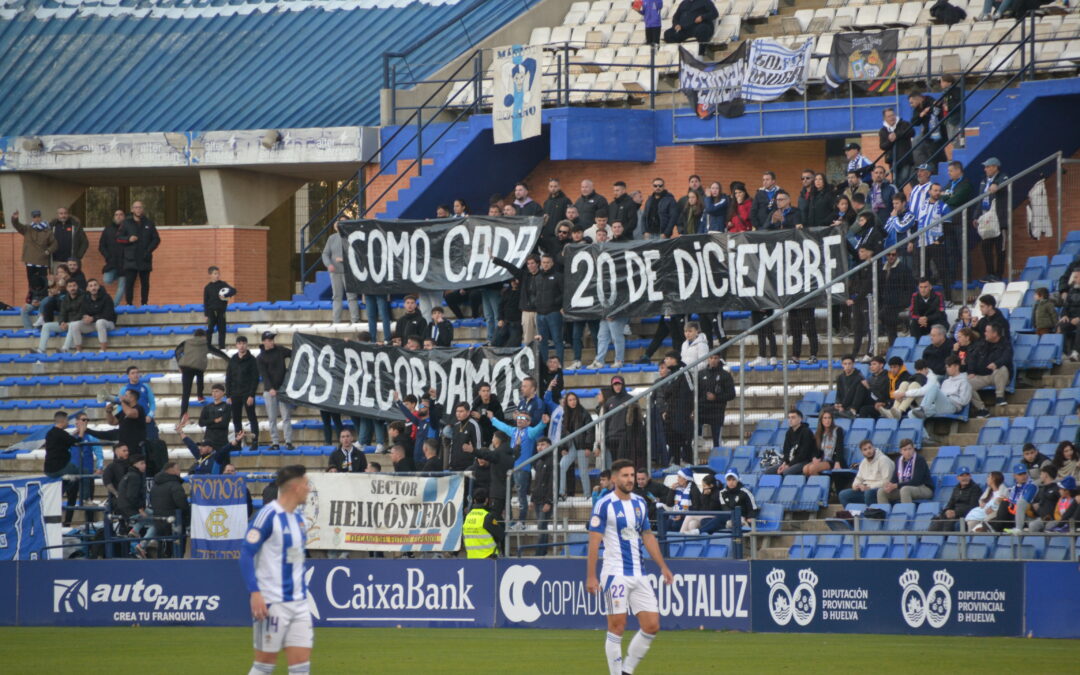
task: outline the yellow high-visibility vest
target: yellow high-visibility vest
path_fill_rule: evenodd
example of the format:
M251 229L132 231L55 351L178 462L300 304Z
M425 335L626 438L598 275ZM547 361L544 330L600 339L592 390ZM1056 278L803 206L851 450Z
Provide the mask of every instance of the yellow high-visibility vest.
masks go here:
M485 519L488 514L487 510L481 507L475 507L465 517L462 530L465 548L469 559L478 559L489 558L497 552L497 546L494 539L484 526Z

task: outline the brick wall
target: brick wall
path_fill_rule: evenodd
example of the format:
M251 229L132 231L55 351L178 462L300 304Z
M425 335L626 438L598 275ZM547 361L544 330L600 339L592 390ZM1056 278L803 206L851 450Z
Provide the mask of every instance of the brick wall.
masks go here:
M154 256L154 270L151 275L150 303L155 304L202 303L202 291L207 281L206 268L214 264L222 269L222 278L238 288L237 300L245 302L263 301L267 299L267 233L265 228L224 226L173 226L158 228L162 242ZM22 303L27 291L25 269L22 263L22 237L9 226L0 232L0 300L16 306ZM90 249L83 262L87 278L100 277L103 264L97 249L101 229L87 229Z

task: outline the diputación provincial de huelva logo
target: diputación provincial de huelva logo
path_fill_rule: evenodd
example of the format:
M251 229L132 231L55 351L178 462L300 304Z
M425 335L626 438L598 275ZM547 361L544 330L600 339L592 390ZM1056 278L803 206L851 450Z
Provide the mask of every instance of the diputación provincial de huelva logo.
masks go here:
M793 618L797 625L806 626L813 621L817 608L816 588L819 579L812 569L806 568L798 571L799 583L792 593L785 584L786 572L781 569L773 568L766 577L766 581L769 586L768 604L771 617L777 625L786 626Z
M901 612L906 624L913 628L919 628L925 623L936 629L942 628L948 621L952 611L952 600L951 591L955 578L946 570L937 570L932 574L934 583L926 594L919 585L920 573L916 570L907 569L899 576L899 583L903 589L901 600Z

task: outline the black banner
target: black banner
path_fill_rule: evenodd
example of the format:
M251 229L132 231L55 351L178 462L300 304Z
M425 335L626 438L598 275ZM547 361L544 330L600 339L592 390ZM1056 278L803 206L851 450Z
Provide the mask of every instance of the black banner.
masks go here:
M898 36L900 30L891 29L877 32L863 32L841 33L834 35L825 77L827 86L835 89L850 80L859 89L868 93L893 93L896 89Z
M707 62L701 60L684 48L680 46L680 70L679 75L680 87L699 116L704 119L716 115L732 118L744 115L745 103L740 96L746 69L746 58L748 41L744 41L734 52L718 62Z
M543 222L541 218L532 216L508 217L467 216L463 218L424 220L363 220L341 222L340 231L346 242L346 287L349 292L367 294L395 294L468 288L510 280L509 272L490 261L493 256L502 258L518 266L524 266L525 257L535 249Z
M845 230L833 227L733 234L717 233L682 236L674 239L570 246L565 260L563 306L566 319L571 320L748 310L765 310L783 307L808 293L828 285L848 269ZM845 300L843 282L833 285L834 303ZM824 296L816 305L825 306Z
M505 409L517 403L521 383L524 377L537 377L537 357L535 347L517 348L439 348L423 352L297 333L292 340L293 357L282 393L291 402L345 415L359 415L395 421L404 417L394 404L393 392L397 391L401 397L412 393L419 398L433 386L437 391L437 400L448 413L459 400L471 404L477 383L487 382Z

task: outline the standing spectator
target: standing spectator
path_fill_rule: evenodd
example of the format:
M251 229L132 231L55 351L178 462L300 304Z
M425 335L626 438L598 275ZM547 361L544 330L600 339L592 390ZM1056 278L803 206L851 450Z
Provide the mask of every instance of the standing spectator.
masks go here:
M481 446L486 447L491 445L495 430L487 415L488 410L493 411L495 418L503 419L503 410L498 398L492 395L490 383L480 382L477 386L477 393L470 409L470 416L479 424L481 432Z
M51 255L57 250L58 244L52 231L47 223L43 221L39 210L32 210L31 215L31 222L25 225L19 221L19 211L14 211L11 216L11 221L14 228L23 236L22 259L26 268L28 283L35 277L47 278L50 268Z
M616 414L606 420L603 424L603 447L608 456L609 461L604 462L605 466L610 465L610 460L624 458L627 453L628 441L628 435L630 427L628 423L629 415L621 414ZM602 405L602 414L608 413L631 399L630 394L625 391L625 382L622 376L616 374L610 380L611 395L604 398ZM629 406L636 409L637 405Z
M390 307L390 299L389 295L371 294L364 294L364 300L368 321L368 331L372 341L381 344L390 342L392 338L391 324L392 318ZM383 331L383 338L380 343L377 338L378 334L377 330L380 319ZM456 200L454 204L458 204L460 200Z
M156 532L158 536L171 536L173 526L167 519L179 513L180 520L176 524L178 532L184 532L190 520L190 506L183 487L183 482L179 465L174 461L168 461L160 472L153 478L154 484L149 493L150 510L156 517ZM181 545L182 539L175 545ZM175 542L166 542L171 545Z
M400 444L394 444L390 450L390 457L393 467L394 473L408 473L415 472L416 468L412 459L407 453L404 445Z
M921 214L923 206L927 199L931 185L932 167L928 164L920 164L916 169L916 184L912 186L909 197L908 206L911 212L918 218Z
M54 425L47 432L44 440L45 452L43 471L48 478L59 478L65 475L76 475L80 470L72 458L72 448L79 443L79 439L75 436L66 431L69 417L65 411L59 411L54 414Z
M576 201L574 205L579 213L579 220L577 223L587 229L594 224L596 213L601 210L607 211L608 203L605 197L595 192L593 181L586 179L581 182L580 191L581 195Z
M803 336L806 335L809 346L810 354L806 364L814 364L818 363L819 340L814 307L805 305L790 311L789 316L791 323L793 351L793 355L787 362L792 365L798 365L801 357Z
M962 275L958 273L962 258L960 248L962 244L961 229L964 225L963 214L966 210L960 208L975 196L974 189L971 184L965 177L963 164L958 161L950 161L947 168L949 180L943 188L942 195L949 218L944 229L946 252L946 256L949 266L949 278L954 279Z
M893 197L897 192L896 187L886 181L886 175L885 168L879 165L874 167L872 173L872 178L866 198L867 207L873 211L877 218L878 224L887 222L894 207L893 202Z
M902 191L898 191L893 194L891 201L892 209L885 223L886 239L884 245L888 249L907 237L912 233L917 225L915 214L911 213L907 207L907 199ZM896 249L904 263L910 268L913 266L911 253L914 248L914 242L907 242Z
M261 334L262 347L256 361L263 388L263 394L270 434L271 450L279 450L277 423L279 412L282 420L282 431L287 450L293 450L293 433L291 421L292 404L280 399L280 389L284 384L287 371L286 361L293 355L291 349L276 345L274 332L266 331Z
M153 254L160 244L160 237L155 224L144 212L144 205L137 200L132 206L132 212L124 221L118 241L123 245L126 303L133 305L135 279L138 277L140 284L140 297L142 306L148 304L150 287L149 280L153 265Z
M703 206L702 199L696 191L692 190L686 194L677 224L677 232L680 234L697 234L701 223L703 211Z
M861 153L861 147L858 143L850 142L844 146L844 150L846 161L845 169L848 174L854 173L857 179L861 182L868 182L870 177L871 171L875 168L873 163Z
M778 353L775 328L772 320L757 329L756 333L759 356L750 362L749 366L772 365L778 365ZM770 309L764 311L751 311L751 324L756 325L771 317L773 313Z
M698 371L698 405L701 421L698 425L700 434L704 424L709 424L714 448L721 445L721 434L724 423L727 403L736 397L735 385L732 375L724 369L724 363L719 354L710 354L706 367Z
M995 389L997 407L1004 407L1007 403L1005 396L1014 365L1011 344L1007 337L1003 336L995 324L986 325L985 338L977 342L968 354L966 362L967 370L972 390L976 392L983 387L993 385ZM979 417L989 417L990 413L978 394L972 396L971 404Z
M117 288L113 296L115 304L119 304L125 296L126 280L124 272L123 245L119 243L119 239L122 235L123 224L126 219L126 214L122 209L118 209L114 212L112 221L105 225L99 239L98 250L104 261L102 272L103 283L107 285L117 282Z
M715 23L719 15L713 0L682 0L675 10L672 17L672 27L665 31L663 37L666 43L681 43L693 39L699 43L698 54L703 54L704 46L710 41L715 29Z
M915 133L911 123L899 118L894 108L888 107L883 110L883 124L879 131L879 148L886 153L885 160L896 184L902 186L906 184L910 176L912 139Z
M809 206L814 177L814 172L810 169L805 169L801 172L800 179L801 183L797 199L797 206L799 210L801 222L807 223L809 218Z
M700 176L694 174L688 177L688 181L687 194L678 200L677 205L680 213L684 212L689 199L689 193L692 192L697 195L697 201L699 205L703 204L706 193L702 186L702 182Z
M664 433L670 453L672 467L690 467L694 462L693 435L693 414L694 410L693 395L691 388L692 374L683 369L684 365L674 351L664 357L664 364L670 373L677 374L670 382L662 386L657 395L657 405L660 410Z
M398 319L395 325L394 337L399 339L403 347L408 337L415 337L422 341L427 332L427 322L418 308L416 296L408 295L404 297L404 313Z
M520 397L517 404L517 409L528 413L530 417L530 426L536 425L540 422L545 409L545 406L541 398L538 394L537 383L535 379L531 377L525 377L520 386Z
M912 117L911 124L913 128L921 128L912 153L916 164L935 163L939 160L938 155L944 145L944 128L939 124L941 111L934 98L928 95L919 93L912 93L908 98L912 111Z
M510 437L502 431L495 431L490 449L480 448L473 448L472 452L478 460L482 460L485 464L476 463L482 469L486 469L486 476L482 471L474 474L479 482L486 479L490 490L492 511L499 514L506 513L507 492L506 477L513 469L515 462Z
M941 198L941 186L935 182L930 185L920 211L916 214L918 219L918 229L929 228L919 237L919 245L925 248L927 266L925 274L929 276L929 267L933 266L934 272L944 289L951 289L953 280L950 263L947 259L947 250L946 233L948 208Z
M706 367L706 363L700 360L704 358L711 348L708 339L701 332L699 323L693 321L689 321L684 324L683 333L685 339L682 344L678 356L684 366L692 366L695 373Z
M923 336L929 334L931 329L935 325L944 327L948 324L948 319L945 313L945 303L941 293L934 291L930 280L924 276L918 279L918 290L911 295L911 301L909 309L910 321L910 335L917 340Z
M663 0L643 0L632 5L634 10L643 16L645 27L645 39L647 45L658 46L660 42L661 30L661 12L663 4Z
M154 522L146 504L147 500L146 479L147 462L145 456L138 454L129 457L130 466L118 487L117 512L123 519L123 526L130 529L129 536L143 537L151 541L155 534ZM135 546L135 554L140 558L146 558L146 543L140 542ZM143 529L143 534L139 534L139 529Z
M68 332L68 337L65 341L60 351L66 352L70 343L74 340L73 329L77 331L84 315L84 303L85 293L79 289L77 282L73 279L67 281L65 294L61 296L58 314L56 318L59 324L59 330ZM40 347L42 354L45 350L46 335L52 336L43 325Z
M226 319L229 298L236 295L236 289L220 278L220 269L216 266L210 266L208 270L209 282L204 288L204 314L207 319L206 340L208 345L212 343L212 338L216 329L218 335L218 348L224 351L227 328Z
M803 471L818 454L816 440L812 431L803 421L803 416L801 412L793 409L786 414L789 427L785 434L782 449L782 460L780 465L767 469L765 473L784 475L803 475Z
M751 214L753 203L748 194L745 184L739 181L733 181L729 188L732 196L731 211L730 219L727 224L727 232L732 233L747 232L753 229Z
M52 255L52 268L65 264L72 259L81 261L89 247L89 242L84 228L79 220L70 214L67 208L61 207L57 209L57 218L49 223L58 246Z
M862 503L869 505L876 503L878 490L885 486L893 473L893 464L885 454L874 447L873 443L869 439L861 441L859 448L864 460L859 462L857 473L851 488L843 490L839 493L838 499L842 506L846 507L852 503Z
M705 232L721 232L725 231L729 216L731 201L727 195L723 194L721 183L713 181L710 185L705 196L700 231Z
M519 277L514 277L502 289L499 302L499 317L495 338L492 342L493 347L516 347L521 345L522 339L521 285Z
M516 343L512 341L515 326L511 324L513 314L504 312L504 316L511 317L504 321L506 329L506 346L519 344L522 339L525 344L532 344L536 335L536 294L537 282L540 272L540 260L536 255L531 255L526 258L525 267L519 267L501 258L492 257L492 262L510 272L519 280L518 299L518 306L520 314L521 339ZM504 302L512 300L512 293L509 298L504 294Z
M880 304L880 325L885 330L887 338L890 344L894 342L897 336L897 327L901 320L900 314L908 308L911 296L915 289L914 277L910 269L899 257L897 251L893 250L887 253L879 276Z
M583 491L581 495L589 495L591 491L589 474L590 466L589 459L595 438L594 429L591 428L565 445L559 464L560 495L565 498L571 491L569 481L564 481L570 468L576 465ZM576 393L567 391L562 402L562 422L561 437L566 437L592 422L592 418L582 405Z
M1037 335L1043 335L1055 332L1060 321L1063 329L1059 332L1065 333L1064 350L1072 358L1072 340L1068 330L1071 326L1074 330L1076 325L1071 323L1072 315L1067 315L1068 309L1068 297L1066 293L1066 302L1062 317L1059 318L1055 303L1050 298L1049 288L1037 287L1035 291L1035 301L1033 307L1033 324ZM1080 293L1075 300L1080 303ZM1080 310L1080 304L1075 308Z
M846 181L843 185L841 195L846 197L854 203L856 195L863 197L864 202L870 191L869 182L862 179L862 172L855 170L848 170L846 173ZM867 173L871 172L873 168L868 168Z
M174 356L180 369L182 388L180 416L187 414L193 381L195 384L197 400L201 403L205 400L204 393L204 377L208 364L208 353L213 353L220 358L228 360L229 356L224 352L207 344L204 329L196 329L193 336L178 344L174 351Z
M465 450L466 445L474 449L480 447L482 443L482 434L479 423L471 417L468 403L458 402L454 407L455 422L451 427L451 445L449 461L449 470L454 471L462 471L468 468L473 462L473 458ZM499 421L489 417L497 427ZM494 412L489 408L489 413Z
M531 496L538 528L542 532L546 532L549 528L554 502L554 491L556 487L554 481L554 461L551 452L544 454L551 446L551 440L545 437L540 437L536 443L536 453L541 456L533 463L532 469L535 475L531 487ZM537 543L540 547L537 551L536 556L545 556L549 553L546 547L549 540L547 534L540 534Z
M332 323L339 323L341 316L343 299L347 301L351 322L355 324L360 322L360 315L357 294L346 292L345 283L345 270L346 266L345 255L347 243L340 233L340 222L345 221L343 217L334 223L333 232L328 238L324 246L322 254L322 260L327 270L330 274L332 290Z
M453 343L454 335L453 324L444 319L443 307L437 306L432 308L431 313L431 320L426 328L425 339L431 339L436 347L450 347Z
M541 259L541 270L535 281L536 322L538 331L540 362L546 362L548 355L548 340L554 345L555 354L561 363L564 357L562 302L562 274L554 267L554 257L545 254Z
M129 468L128 458L129 454L127 445L119 444L113 447L113 460L104 470L101 477L102 483L106 490L106 500L109 509L115 511L119 485Z
M678 209L676 201L672 194L665 189L665 181L661 178L654 178L652 183L653 191L649 197L645 207L645 230L644 235L645 239L656 238L666 238L670 236L678 220Z
M981 489L979 485L973 482L970 469L966 466L961 466L956 470L957 484L953 489L944 509L932 520L929 530L934 531L955 531L958 527L960 521L964 519L971 510L978 507Z
M231 414L234 431L238 433L242 432L242 413L246 411L252 436L251 450L255 451L258 447L259 428L255 405L255 399L259 382L259 370L255 356L248 349L248 339L243 336L237 336L235 343L237 352L228 360L225 386L231 407Z
M914 443L911 439L906 438L899 441L901 455L897 460L890 480L877 493L876 498L878 504L894 503L898 501L911 504L917 500L928 500L934 496L929 467L924 459L917 455Z
M527 184L523 182L517 182L514 187L514 199L513 206L517 215L528 216L544 216L544 211L541 205L533 200L529 195L529 190Z
M995 237L984 238L981 243L983 262L986 267L986 280L991 281L1000 281L1005 274L1005 239L1009 225L1009 198L1007 189L1001 189L1001 184L1009 179L1001 170L1001 161L996 157L992 157L983 162L983 170L987 175L979 186L979 193L983 197L976 210L976 218L988 213L992 209L997 218L1000 234Z
M946 72L939 77L939 86L943 93L938 100L944 122L946 136L945 141L951 139L954 149L961 149L965 147L965 133L962 127L964 122L963 100L964 94L961 86L958 82L957 76Z
M614 346L615 355L612 366L617 369L621 369L625 361L625 352L626 336L624 330L629 322L629 317L606 317L598 323L598 333L595 360L589 365L589 369L598 369L604 367L606 356L609 346Z
M443 470L443 461L439 454L439 442L437 439L430 438L423 440L422 447L422 451L424 460L418 470L424 472L439 472Z
M327 471L333 473L365 473L368 467L367 459L362 449L355 445L355 439L351 429L345 428L339 433L339 444L329 456Z
M871 306L874 301L872 271L871 267L867 266L855 272L848 283L849 299L844 302L852 309L853 321L854 342L852 354L860 362L869 362L876 348L871 339ZM857 246L857 253L860 264L871 260L874 253L874 244L863 241ZM863 339L867 339L867 349L864 355L860 356ZM865 214L869 218L873 219L873 214Z
M121 408L121 414L118 418L114 413L116 404L111 401L106 404L105 410L107 423L118 427L118 443L132 449L141 450L147 439L147 429L149 417L146 410L140 402L136 390L128 389L123 392L118 400ZM130 462L134 465L134 459Z
M776 206L777 195L782 191L776 183L776 174L772 171L766 171L762 176L762 187L756 191L751 210L751 222L754 230L760 230L773 229L771 225L771 218Z
M145 418L144 423L148 428L149 438L157 439L157 431L155 422L156 416L156 399L149 383L141 381L141 373L137 366L131 365L126 370L128 381L119 390L117 398L118 402L128 390L135 393L137 403L143 408Z
M117 318L112 298L102 289L97 279L90 279L87 284L87 289L83 296L81 307L82 316L76 321L69 323L68 334L64 344L63 351L68 351L72 349L77 352L81 350L82 338L83 334L96 331L98 336L100 352L105 352L108 347L108 332L114 329Z
M807 227L822 227L831 225L835 219L835 207L834 194L827 182L826 176L822 173L814 173L806 213L803 214L803 224Z
M519 509L519 520L525 520L528 512L529 489L531 482L531 468L520 468L523 463L532 457L536 450L537 439L541 437L548 423L548 416L544 415L538 424L530 426L530 416L520 409L514 415L515 426L511 426L502 420L495 418L493 411L488 411L488 417L499 432L506 434L510 439L510 454L515 457L513 480L518 491ZM461 435L458 448L465 458L477 449L476 442L469 437L475 432L474 438L479 438L479 429L475 422L466 418L455 427L455 434L460 427ZM493 476L492 485L499 480L498 476ZM456 414L461 409L454 409Z
M612 225L616 223L621 223L627 237L632 239L637 226L637 217L639 206L627 192L626 184L622 181L616 181L613 185L613 198L609 205L609 214Z
M552 178L548 182L548 198L544 201L543 210L545 223L540 236L539 246L542 252L557 253L554 247L555 241L555 229L557 224L566 219L567 207L573 203L563 192L558 179Z

